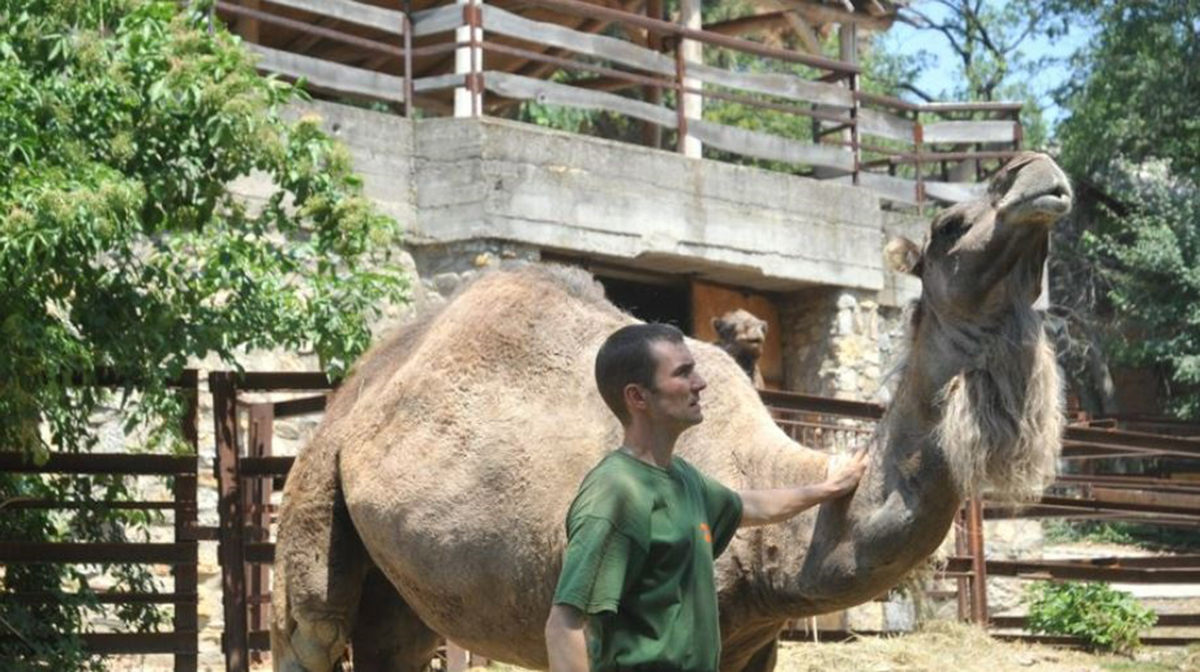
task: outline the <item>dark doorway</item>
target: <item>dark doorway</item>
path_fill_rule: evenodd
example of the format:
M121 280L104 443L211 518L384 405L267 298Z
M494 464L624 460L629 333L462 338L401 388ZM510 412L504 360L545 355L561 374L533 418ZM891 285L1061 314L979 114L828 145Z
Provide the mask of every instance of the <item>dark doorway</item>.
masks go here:
M672 324L689 336L692 331L691 300L689 286L686 281L677 282L650 283L627 279L601 275L597 275L597 279L604 286L607 298L618 307L647 322L656 322Z

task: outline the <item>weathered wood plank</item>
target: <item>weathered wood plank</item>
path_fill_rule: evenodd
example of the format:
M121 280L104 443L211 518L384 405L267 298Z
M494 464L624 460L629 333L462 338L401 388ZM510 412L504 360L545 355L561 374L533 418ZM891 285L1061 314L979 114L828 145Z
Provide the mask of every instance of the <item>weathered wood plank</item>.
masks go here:
M379 99L400 102L404 101L404 82L402 78L343 65L310 57L247 43L246 47L260 55L258 67L267 71L294 78L302 78L319 87L335 91L362 95Z
M403 13L349 0L268 0L273 4L301 10L326 16L335 19L393 33L399 35L403 35Z
M886 138L911 143L914 138L913 132L914 122L904 118L884 112L867 108L861 108L858 113L858 128L860 136L868 135Z
M852 107L854 102L853 95L849 89L836 85L806 80L798 76L779 73L737 73L723 69L689 61L686 66L688 76L697 78L705 83L818 104L847 109Z
M848 172L853 171L854 163L853 155L848 151L838 147L801 142L760 132L694 119L688 119L688 132L705 144L722 150L763 159L831 168Z
M915 205L917 202L916 181L913 180L863 171L859 173L859 185L868 189L889 200Z
M415 12L411 15L413 36L416 37L448 31L465 25L463 13L463 5L451 4L431 9Z
M1005 143L1012 143L1016 136L1016 124L1012 121L946 121L925 124L923 128L924 142L929 143L990 143L994 142Z
M986 183L927 181L923 182L925 191L930 198L949 203L957 203L963 201L970 200L983 194L987 187Z
M673 59L652 50L619 39L572 30L556 24L533 21L490 5L481 5L484 30L542 45L547 45L605 59L642 70L672 76L676 73Z
M548 81L500 72L488 71L483 74L484 88L499 95L515 99L536 100L541 103L589 109L601 109L637 118L667 128L677 128L677 117L673 110L609 93L589 90Z
M466 78L464 74L447 74L414 79L413 82L413 88L414 92L420 92L464 86Z

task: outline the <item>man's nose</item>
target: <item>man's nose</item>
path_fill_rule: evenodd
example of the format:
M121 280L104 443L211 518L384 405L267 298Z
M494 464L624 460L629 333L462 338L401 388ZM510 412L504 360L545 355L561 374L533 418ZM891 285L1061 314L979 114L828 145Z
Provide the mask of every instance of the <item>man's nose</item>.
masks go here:
M694 377L692 388L693 391L698 393L703 390L707 387L707 382L701 375L697 373Z

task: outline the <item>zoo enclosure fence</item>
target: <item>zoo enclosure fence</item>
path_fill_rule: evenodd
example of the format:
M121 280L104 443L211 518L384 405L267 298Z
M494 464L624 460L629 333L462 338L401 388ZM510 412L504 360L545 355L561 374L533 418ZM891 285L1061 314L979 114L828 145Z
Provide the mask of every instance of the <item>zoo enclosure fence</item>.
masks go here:
M175 605L172 632L85 634L82 640L93 653L174 653L176 670L195 670L198 646L197 541L219 541L225 631L222 640L227 670L247 670L251 662L269 648L269 568L274 558L272 531L277 508L271 494L280 490L294 458L271 455L274 424L277 419L322 413L332 385L320 373L211 372L208 381L213 410L219 523L215 528L197 525L196 374L188 371L178 383L187 403L183 432L194 452L184 456L104 454L54 455L46 465L35 467L16 454L0 454L0 469L7 472L149 474L173 477L173 500L165 502L116 502L105 506L174 511L174 542L162 544L35 544L18 541L0 542L0 564L125 562L172 565L174 590L155 593L100 593L101 603L137 602ZM997 560L984 557L983 520L1013 518L1061 518L1143 523L1194 529L1200 525L1200 484L1176 481L1159 474L1130 475L1093 472L1062 474L1037 504L1020 510L974 501L964 508L955 524L957 550L940 571L957 586L932 597L956 599L960 617L1003 631L1023 628L1023 618L988 616L986 579L989 575L1044 580L1119 581L1125 583L1200 584L1200 556L1102 558L1085 561ZM816 449L841 450L864 446L883 411L879 405L762 389L762 397L784 432ZM1200 457L1200 439L1117 430L1111 421L1098 421L1103 426L1075 425L1067 429L1063 459L1090 465L1117 458L1155 459L1164 464ZM1200 627L1200 614L1160 614L1159 627ZM85 502L15 502L0 510L0 516L23 507L69 508ZM466 669L469 653L452 646L445 650L449 669ZM1065 644L1079 643L1068 638L997 632L996 636ZM287 400L246 403L243 393L288 393ZM1193 642L1196 638L1151 636L1142 640L1148 644L1176 645ZM830 641L869 633L822 630L819 638ZM0 593L4 600L40 600L54 596ZM813 634L796 627L784 633L788 638L808 638Z
M918 104L864 91L859 65L735 37L740 18L696 29L662 19L662 0L648 0L645 13L632 11L639 3L621 0L598 5L578 0L476 0L446 4L437 0L419 11L401 11L345 0L271 0L216 1L216 16L230 23L257 56L259 70L293 80L304 80L309 90L341 99L371 101L408 116L516 117L522 102L607 113L642 131L622 134L625 139L658 148L669 144L687 155L723 159L858 185L897 205L923 207L927 202L955 203L982 193L981 181L1022 148L1021 103L1001 102Z
M71 501L14 497L0 503L0 515L19 515L19 511L34 509L61 511L113 509L168 513L173 517L173 541L152 543L116 542L35 542L11 538L0 542L0 565L7 575L15 565L42 564L94 565L99 564L131 564L147 566L170 565L173 587L169 592L113 590L97 592L23 592L7 590L0 592L0 600L10 603L41 605L85 598L101 605L155 604L173 606L170 632L131 632L77 633L85 649L96 654L173 654L175 671L188 672L197 670L199 612L198 607L198 543L200 532L197 522L198 443L196 430L198 389L197 371L189 370L170 385L178 390L184 406L180 430L190 452L180 455L105 453L53 453L45 464L35 465L22 453L0 452L0 472L31 475L114 476L143 476L166 479L173 498L163 501L132 500L108 501L87 499ZM22 634L5 621L0 638L19 645L31 645ZM101 387L121 387L121 381L104 377L95 384Z

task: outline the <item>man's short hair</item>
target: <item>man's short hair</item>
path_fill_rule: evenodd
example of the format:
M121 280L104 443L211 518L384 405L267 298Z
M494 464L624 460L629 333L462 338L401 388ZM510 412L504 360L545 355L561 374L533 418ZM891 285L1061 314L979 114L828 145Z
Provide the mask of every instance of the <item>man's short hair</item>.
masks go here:
M677 328L668 324L651 323L629 325L616 331L608 337L598 352L595 363L595 377L598 388L605 402L622 423L627 425L632 420L624 402L623 391L628 384L637 384L654 391L657 362L651 348L653 343L660 341L683 344L685 335Z

